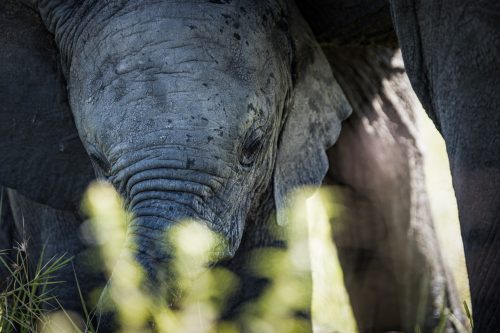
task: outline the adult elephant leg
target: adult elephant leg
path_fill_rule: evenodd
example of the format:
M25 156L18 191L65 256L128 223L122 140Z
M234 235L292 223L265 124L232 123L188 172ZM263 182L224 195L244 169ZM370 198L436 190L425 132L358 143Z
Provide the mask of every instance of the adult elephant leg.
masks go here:
M54 296L55 300L43 305L47 311L59 310L61 305L63 309L75 311L82 314L82 301L78 289L77 281L83 295L89 295L94 289L104 284L104 279L96 269L103 266L98 262L98 255L83 241L81 230L82 218L78 212L60 210L32 201L14 190L8 189L8 195L15 222L16 233L22 242L26 244L26 252L30 269L32 273L39 263L45 264L51 261L61 258L72 258L71 262L52 274L52 281L61 281L53 286L49 296Z
M465 2L455 0L391 1L395 27L402 50L403 57L412 85L426 110L443 136L446 142L459 213L471 291L474 332L495 332L500 326L500 203L500 95L498 91L500 84L500 32L498 25L500 14L500 2L493 0Z
M342 87L353 107L353 115L345 122L339 141L329 152L330 168L326 183L336 185L344 202L345 210L340 220L334 224L334 235L344 273L345 280L360 332L404 331L412 332L417 326L427 333L437 326L442 306L450 308L458 317L462 318L453 280L443 263L430 212L424 181L422 156L418 146L414 112L416 99L412 93L400 58L394 50L372 47L368 48L326 48L325 52Z

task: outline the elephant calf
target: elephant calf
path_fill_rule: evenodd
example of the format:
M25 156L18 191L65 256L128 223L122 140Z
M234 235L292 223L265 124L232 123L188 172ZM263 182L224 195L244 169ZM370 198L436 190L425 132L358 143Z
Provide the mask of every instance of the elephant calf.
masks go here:
M77 213L83 190L95 176L112 183L134 215L127 234L136 245L135 256L146 272L153 287L161 282L158 278L172 257L164 249L165 234L182 218L196 219L220 234L228 245L225 257L233 257L240 245L249 213L258 215L262 198L271 190L280 223L286 223L282 210L291 191L302 185L319 185L329 167L325 150L338 138L341 121L350 114L351 108L331 71L329 64L309 28L295 7L284 1L243 1L238 4L215 1L190 2L176 1L35 1L22 4L15 0L0 3L1 52L0 91L1 157L0 184L12 190L9 195L15 219L23 219L33 237L44 243L50 234L50 252L60 252L64 235L71 234L80 220ZM58 221L53 225L37 222L37 214L24 214L28 201L34 202L33 212L46 211L37 202L65 213L49 212ZM68 290L68 297L61 295L63 307L78 308ZM55 235L54 225L65 219L67 224ZM75 244L74 254L84 250ZM40 227L50 229L40 233L35 232Z

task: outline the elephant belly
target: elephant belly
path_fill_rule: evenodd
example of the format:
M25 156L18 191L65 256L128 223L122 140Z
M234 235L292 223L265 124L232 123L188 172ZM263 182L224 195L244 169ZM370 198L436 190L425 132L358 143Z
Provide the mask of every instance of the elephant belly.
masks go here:
M388 2L384 0L312 0L308 1L298 1L298 6L318 39L321 43L362 45L369 44L379 44L389 46L393 46L397 45L396 35L392 24L389 6Z

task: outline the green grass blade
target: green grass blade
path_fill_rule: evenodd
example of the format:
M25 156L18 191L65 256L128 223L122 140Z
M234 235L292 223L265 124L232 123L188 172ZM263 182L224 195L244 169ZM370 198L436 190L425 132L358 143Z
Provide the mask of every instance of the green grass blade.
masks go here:
M466 315L469 321L469 323L472 329L474 327L473 322L473 318L470 310L468 306L466 301L463 301L463 305L466 313Z

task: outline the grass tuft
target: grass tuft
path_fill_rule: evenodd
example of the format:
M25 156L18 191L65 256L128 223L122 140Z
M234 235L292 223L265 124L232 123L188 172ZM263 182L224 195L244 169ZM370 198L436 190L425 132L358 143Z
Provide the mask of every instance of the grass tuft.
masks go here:
M2 291L0 294L0 332L4 333L15 332L35 332L39 331L40 325L44 323L45 319L44 313L52 306L58 302L51 294L51 289L61 282L54 279L56 272L68 264L72 259L65 256L51 258L44 263L40 260L32 273L30 267L26 250L26 243L23 242L13 249L9 251L5 250L0 252L0 264L6 271L8 275L6 279L0 287ZM40 257L43 258L43 250Z

